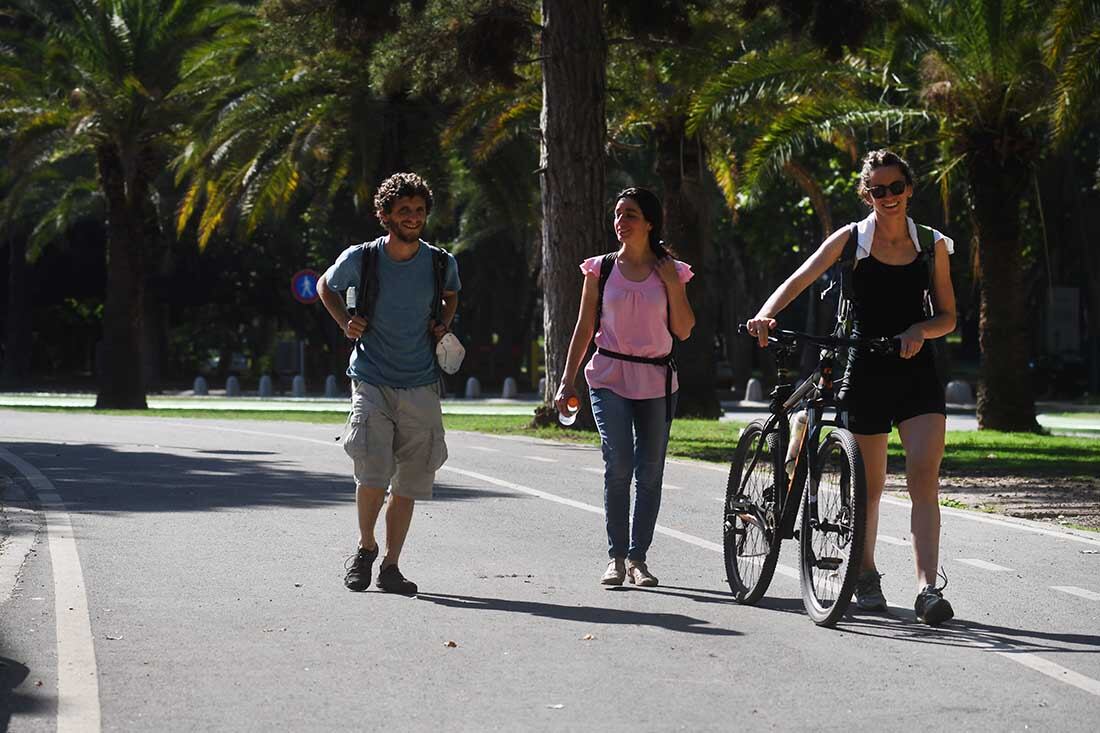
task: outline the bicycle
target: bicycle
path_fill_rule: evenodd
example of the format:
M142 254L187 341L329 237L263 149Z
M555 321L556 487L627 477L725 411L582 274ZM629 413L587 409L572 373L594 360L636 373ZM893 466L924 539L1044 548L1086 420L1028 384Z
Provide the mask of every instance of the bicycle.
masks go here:
M867 501L863 462L854 436L844 427L845 417L835 398L833 369L839 348L849 347L883 354L898 353L896 340L885 338L864 339L813 335L796 331L774 330L767 340L776 352L778 381L770 396L770 417L753 421L742 431L732 460L724 503L723 542L727 579L737 603L753 605L764 595L775 571L782 540L799 538L800 576L804 606L811 619L820 626L831 626L844 614L853 593L863 549ZM791 367L799 347L805 343L820 347L818 364L811 375L796 385ZM805 410L805 425L796 419L797 435L791 435L791 418Z

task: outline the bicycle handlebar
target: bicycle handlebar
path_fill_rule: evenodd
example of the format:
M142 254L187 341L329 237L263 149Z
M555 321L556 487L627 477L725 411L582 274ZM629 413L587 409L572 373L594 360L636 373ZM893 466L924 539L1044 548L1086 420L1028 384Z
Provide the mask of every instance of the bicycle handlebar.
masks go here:
M866 348L873 353L884 355L898 355L900 351L900 338L877 337L855 338L830 335L825 336L790 330L780 329L775 329L769 332L768 340L769 344L775 344L793 348L804 341L826 348L849 347ZM738 325L737 333L757 338L748 333L744 323Z

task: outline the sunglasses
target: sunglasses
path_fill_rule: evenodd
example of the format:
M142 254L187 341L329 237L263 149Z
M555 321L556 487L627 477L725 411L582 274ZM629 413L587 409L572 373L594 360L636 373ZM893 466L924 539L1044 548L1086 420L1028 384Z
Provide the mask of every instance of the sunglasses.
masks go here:
M887 185L881 185L871 186L868 190L874 199L879 199L884 198L888 192L892 195L900 195L905 191L907 184L905 180L899 179Z

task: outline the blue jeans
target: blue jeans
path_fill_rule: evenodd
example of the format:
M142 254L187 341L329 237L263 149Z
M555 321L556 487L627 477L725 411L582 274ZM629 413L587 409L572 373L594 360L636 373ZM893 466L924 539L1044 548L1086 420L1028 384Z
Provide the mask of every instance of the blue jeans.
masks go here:
M606 388L591 389L592 410L600 435L605 468L604 479L604 498L609 558L626 558L643 563L652 540L660 505L664 466L670 425L666 418L666 401L664 396L652 399L636 400L625 398ZM630 521L630 487L632 476L636 482L633 522ZM672 408L674 412L677 395L672 395Z

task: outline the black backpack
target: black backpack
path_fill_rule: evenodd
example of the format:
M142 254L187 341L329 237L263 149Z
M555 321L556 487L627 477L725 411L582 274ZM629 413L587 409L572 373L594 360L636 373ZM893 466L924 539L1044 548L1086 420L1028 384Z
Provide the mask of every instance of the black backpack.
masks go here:
M359 285L355 295L355 314L366 318L367 324L364 334L370 329L379 291L378 274L378 259L384 240L379 239L361 244L363 255ZM431 310L431 318L436 321L441 321L442 313L442 295L444 287L447 265L447 253L443 249L427 244L433 258L434 294Z

